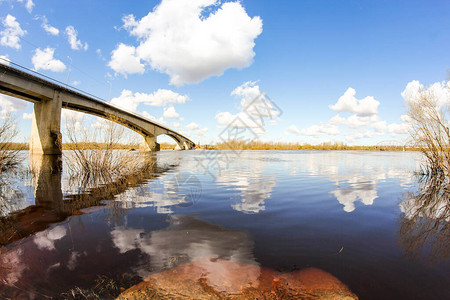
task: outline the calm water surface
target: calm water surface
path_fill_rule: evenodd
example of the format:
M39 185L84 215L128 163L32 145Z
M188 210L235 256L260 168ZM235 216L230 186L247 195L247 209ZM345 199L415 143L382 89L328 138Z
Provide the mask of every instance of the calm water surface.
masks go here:
M27 172L8 177L2 187L2 200L9 205L2 210L2 245L0 249L0 297L39 299L62 294L75 287L91 288L100 275L119 280L126 277L138 281L151 274L202 258L223 259L252 264L282 272L288 272L309 267L319 268L334 275L362 299L450 299L450 277L448 227L449 216L444 216L444 223L429 230L420 230L428 223L442 217L442 203L420 213L411 197L420 191L413 173L420 165L420 154L411 152L269 151L245 151L236 154L224 151L161 151L151 159L156 165L149 173L117 184L103 186L77 196L80 190L61 173L45 170L49 162L37 161L38 171L34 176ZM414 214L418 214L425 225L413 221Z

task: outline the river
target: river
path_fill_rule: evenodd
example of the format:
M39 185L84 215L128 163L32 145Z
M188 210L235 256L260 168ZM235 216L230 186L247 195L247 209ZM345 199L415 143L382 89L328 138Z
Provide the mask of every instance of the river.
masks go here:
M117 183L105 184L93 189L83 189L67 178L66 172L51 168L52 162L30 162L39 165L37 173L26 171L29 165L28 154L24 152L23 171L4 177L1 190L3 203L0 257L0 296L25 299L38 299L62 295L75 288L92 289L103 278L111 279L127 288L153 274L205 259L229 261L279 273L287 273L312 267L317 268L333 275L361 299L448 299L450 292L448 202L423 205L416 200L424 188L414 173L421 165L421 154L416 152L316 151L162 151L153 155L150 160L154 166L150 171ZM249 283L258 286L258 275Z

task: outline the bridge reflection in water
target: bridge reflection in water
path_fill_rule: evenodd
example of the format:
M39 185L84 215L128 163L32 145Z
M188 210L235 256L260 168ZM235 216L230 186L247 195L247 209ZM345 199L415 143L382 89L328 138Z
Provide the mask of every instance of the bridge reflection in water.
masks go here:
M21 204L10 208L16 213L2 214L0 257L0 297L31 299L59 296L75 287L90 289L107 276L122 288L130 288L122 293L123 298L146 292L169 297L171 292L198 298L222 298L228 294L238 294L253 299L272 295L287 296L317 293L306 289L304 285L327 282L336 289L348 291L341 281L348 285L349 289L362 297L375 293L378 288L366 292L364 283L379 281L378 287L393 282L401 292L393 295L396 300L405 293L415 296L421 287L404 274L415 274L428 283L447 287L439 269L434 273L427 267L400 257L399 253L422 260L431 254L438 261L448 258L448 181L427 181L417 184L397 161L402 157L398 153L386 154L372 154L344 153L247 153L247 159L230 164L229 168L214 180L209 182L191 167L199 153L170 151L147 157L152 167L148 173L114 180L100 185L68 189L65 174L61 173L61 162L50 157L36 156L31 159L33 193L37 202L26 208ZM389 227L375 227L398 233L387 239L368 233L371 239L361 239L361 228L348 229L321 220L314 222L318 217L341 216L339 220L353 220L355 224L373 224L371 216L378 212L388 216ZM197 194L189 195L189 189L177 188L177 182L197 185L182 172L199 177L204 192L200 200L190 207ZM306 266L313 266L334 274L339 280L318 269L302 269ZM399 189L386 197L387 184ZM385 262L386 269L378 270L380 260ZM290 190L285 178L296 183ZM317 199L326 200L317 205L309 205ZM393 210L379 209L390 204ZM419 188L412 193L402 194L413 188ZM397 198L405 195L400 205ZM341 231L347 232L345 237L339 236ZM358 215L370 218L367 222ZM290 202L285 210L280 208ZM380 250L373 249L378 243Z
M175 167L158 167L155 155L145 155L145 163L146 167L126 176L120 176L109 181L92 187L76 187L77 192L66 195L64 195L62 188L62 160L61 156L55 155L42 155L34 154L30 156L30 166L32 177L32 184L34 188L34 193L35 203L17 211L12 212L4 217L0 223L1 228L0 235L0 246L5 245L33 234L46 229L52 224L61 222L73 215L79 215L84 213L90 208L101 206L105 205L104 200L112 200L118 195L122 194L131 186L135 187L144 183L144 181L157 177Z

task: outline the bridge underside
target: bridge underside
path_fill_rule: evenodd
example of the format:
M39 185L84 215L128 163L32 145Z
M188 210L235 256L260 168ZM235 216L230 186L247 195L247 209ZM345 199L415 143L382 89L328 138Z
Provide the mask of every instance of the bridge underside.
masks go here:
M180 134L170 129L148 120L141 116L124 110L110 104L85 95L8 66L0 65L0 93L5 94L34 103L34 108L32 120L32 129L30 139L30 152L38 154L62 154L61 123L61 112L62 108L74 110L105 118L130 128L144 137L144 150L151 151L159 151L159 145L156 139L159 135L166 134L175 140L181 150L190 149L196 147L192 141Z

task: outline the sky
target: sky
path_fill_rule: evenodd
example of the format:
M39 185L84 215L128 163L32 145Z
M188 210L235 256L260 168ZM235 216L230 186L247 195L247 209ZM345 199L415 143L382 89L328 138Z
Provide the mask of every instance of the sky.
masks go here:
M277 142L311 143L342 142L351 145L374 145L378 143L405 143L408 139L408 121L405 104L423 90L430 90L445 104L450 104L449 79L450 55L450 1L323 1L253 0L231 1L197 0L127 1L107 0L0 0L0 63L23 66L134 112L182 133L197 143L215 143L231 137ZM27 141L30 133L33 104L0 94L0 115L13 114L17 121L21 140ZM81 121L80 114L64 111L62 119L74 118ZM85 117L95 129L101 122L93 117ZM157 141L172 141L167 137L159 137Z

